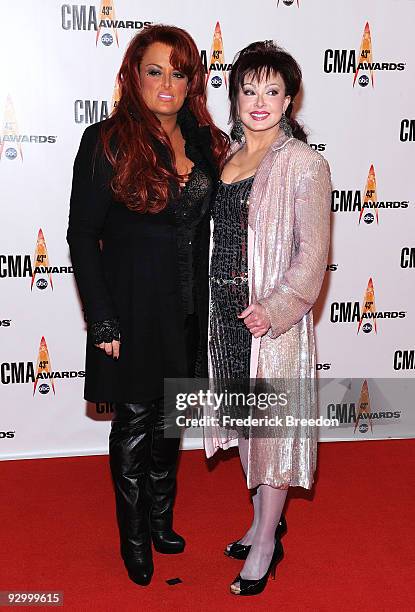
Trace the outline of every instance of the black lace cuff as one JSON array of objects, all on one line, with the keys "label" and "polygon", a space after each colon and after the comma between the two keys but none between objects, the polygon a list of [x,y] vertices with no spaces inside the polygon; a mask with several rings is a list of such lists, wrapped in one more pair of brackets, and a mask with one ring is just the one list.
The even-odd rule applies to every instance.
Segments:
[{"label": "black lace cuff", "polygon": [[110,343],[114,340],[120,340],[120,334],[119,323],[118,319],[109,319],[107,320],[101,321],[91,324],[89,329],[89,333],[92,340],[93,344]]}]

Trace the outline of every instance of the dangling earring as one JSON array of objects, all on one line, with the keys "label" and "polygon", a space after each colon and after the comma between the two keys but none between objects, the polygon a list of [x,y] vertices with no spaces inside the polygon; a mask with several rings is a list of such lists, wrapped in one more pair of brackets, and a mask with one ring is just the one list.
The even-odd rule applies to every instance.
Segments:
[{"label": "dangling earring", "polygon": [[286,136],[288,137],[292,137],[293,135],[292,128],[288,118],[287,117],[284,111],[279,122],[280,127],[283,131]]},{"label": "dangling earring", "polygon": [[230,134],[232,139],[235,140],[240,143],[243,141],[244,137],[243,125],[241,120],[239,116],[234,123]]}]

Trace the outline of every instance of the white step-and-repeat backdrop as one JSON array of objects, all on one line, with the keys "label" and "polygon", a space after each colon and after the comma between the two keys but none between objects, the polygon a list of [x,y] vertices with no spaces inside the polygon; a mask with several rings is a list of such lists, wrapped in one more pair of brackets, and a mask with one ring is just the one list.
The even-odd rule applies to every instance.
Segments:
[{"label": "white step-and-repeat backdrop", "polygon": [[[96,0],[84,4],[54,0],[3,0],[0,45],[0,173],[1,189],[0,262],[0,456],[9,458],[106,453],[111,407],[105,404],[87,405],[83,400],[85,330],[65,238],[73,161],[84,127],[108,116],[116,99],[115,78],[126,46],[133,35],[148,24],[158,22],[182,26],[194,36],[206,68],[210,109],[220,127],[227,129],[227,72],[237,51],[254,40],[274,39],[291,52],[303,68],[304,90],[296,105],[298,115],[310,134],[310,144],[330,161],[333,179],[332,246],[323,290],[315,311],[320,383],[320,415],[340,420],[339,428],[321,429],[321,440],[415,437],[415,409],[413,405],[415,333],[415,186],[414,182],[415,116],[415,44],[414,40],[415,4],[414,0],[262,0],[253,5],[249,0],[228,1],[160,0]],[[197,447],[201,441],[187,438],[183,447]]]}]

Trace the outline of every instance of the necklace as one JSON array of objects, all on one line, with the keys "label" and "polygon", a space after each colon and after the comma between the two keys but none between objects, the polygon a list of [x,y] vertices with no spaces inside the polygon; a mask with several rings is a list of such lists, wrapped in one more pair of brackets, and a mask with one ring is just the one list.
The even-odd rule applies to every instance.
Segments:
[{"label": "necklace", "polygon": [[181,187],[184,187],[187,183],[188,182],[192,171],[194,166],[187,166],[186,171],[185,173],[179,175],[180,182],[179,183]]}]

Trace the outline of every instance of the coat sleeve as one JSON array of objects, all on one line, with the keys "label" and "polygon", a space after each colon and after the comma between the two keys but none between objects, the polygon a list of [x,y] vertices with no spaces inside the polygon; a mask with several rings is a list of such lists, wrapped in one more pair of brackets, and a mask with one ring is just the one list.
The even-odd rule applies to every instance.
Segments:
[{"label": "coat sleeve", "polygon": [[303,318],[316,301],[320,291],[326,269],[330,237],[331,185],[330,170],[327,161],[322,157],[311,164],[300,180],[295,199],[294,240],[296,247],[290,266],[277,286],[269,296],[258,300],[264,307],[271,321],[271,327],[268,334],[271,338],[276,338],[290,329]]},{"label": "coat sleeve", "polygon": [[109,162],[98,151],[97,144],[100,130],[96,124],[87,128],[84,133],[74,162],[72,188],[70,202],[69,224],[67,233],[67,237],[75,276],[79,292],[88,324],[117,317],[105,280],[100,244],[100,240],[111,201],[111,194],[108,183],[110,174],[108,170]]}]

